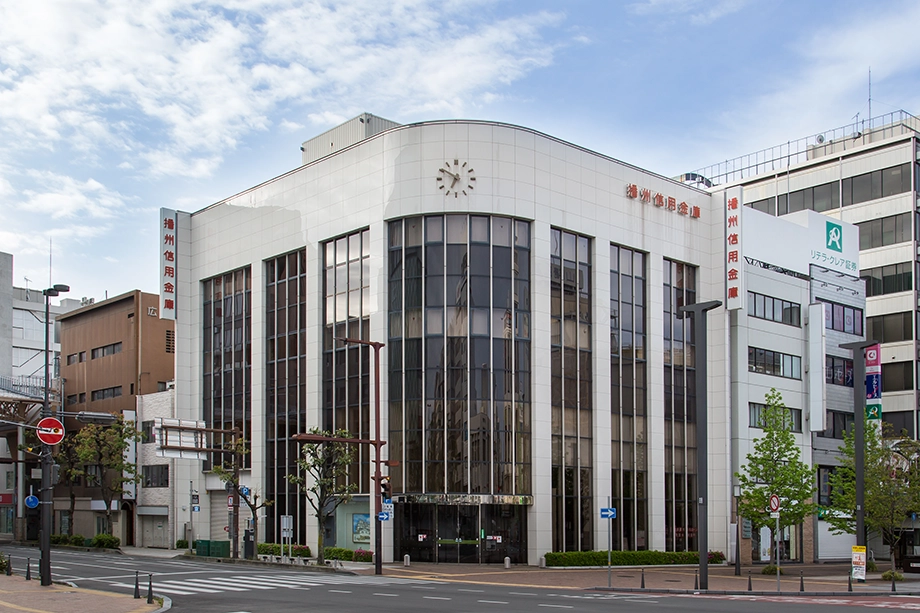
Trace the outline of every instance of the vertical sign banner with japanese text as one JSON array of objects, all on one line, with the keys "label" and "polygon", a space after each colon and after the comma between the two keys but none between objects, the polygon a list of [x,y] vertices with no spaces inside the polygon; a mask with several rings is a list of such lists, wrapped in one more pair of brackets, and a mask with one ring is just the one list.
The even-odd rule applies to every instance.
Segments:
[{"label": "vertical sign banner with japanese text", "polygon": [[725,302],[727,310],[735,310],[744,309],[746,302],[744,278],[742,239],[742,218],[743,214],[742,189],[740,187],[730,189],[725,192],[725,205],[726,259],[725,276],[726,298]]},{"label": "vertical sign banner with japanese text", "polygon": [[160,306],[159,313],[160,319],[176,320],[177,260],[177,217],[176,210],[161,208],[159,220],[160,230],[160,267],[159,276],[161,277],[159,294],[160,298]]},{"label": "vertical sign banner with japanese text", "polygon": [[876,344],[865,349],[866,365],[866,403],[865,410],[867,420],[881,420],[882,416],[881,367],[880,345]]}]

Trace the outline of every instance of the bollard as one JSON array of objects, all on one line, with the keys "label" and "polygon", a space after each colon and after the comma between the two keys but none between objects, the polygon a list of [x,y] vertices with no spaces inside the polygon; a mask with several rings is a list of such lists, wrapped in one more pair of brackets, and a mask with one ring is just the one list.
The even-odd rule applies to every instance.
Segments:
[{"label": "bollard", "polygon": [[695,571],[694,590],[698,590],[699,588],[699,581],[698,570]]},{"label": "bollard", "polygon": [[148,583],[147,600],[147,604],[153,604],[152,580],[152,574],[148,574]]},{"label": "bollard", "polygon": [[747,591],[750,592],[752,591],[752,583],[751,572],[749,569],[748,578],[748,584]]},{"label": "bollard", "polygon": [[642,568],[641,571],[641,582],[640,586],[641,590],[646,588],[644,572],[644,568]]},{"label": "bollard", "polygon": [[31,558],[27,558],[27,566],[25,579],[27,580],[31,580]]},{"label": "bollard", "polygon": [[410,567],[410,556],[409,554],[405,554],[403,560],[404,567]]},{"label": "bollard", "polygon": [[132,596],[136,599],[140,599],[141,598],[139,588],[139,571],[136,571],[135,582],[134,592],[134,596]]},{"label": "bollard", "polygon": [[895,576],[893,571],[892,575],[891,586],[891,592],[894,593],[896,592]]},{"label": "bollard", "polygon": [[800,587],[799,592],[805,592],[804,585],[803,571],[801,571],[800,569]]},{"label": "bollard", "polygon": [[541,556],[539,560],[539,568],[546,568],[546,563],[545,556]]},{"label": "bollard", "polygon": [[506,569],[510,569],[511,567],[511,558],[506,556],[504,559],[504,568]]},{"label": "bollard", "polygon": [[7,577],[12,575],[12,557],[10,553],[7,560],[6,573]]},{"label": "bollard", "polygon": [[852,582],[852,572],[848,572],[848,587],[847,591],[851,592],[853,591]]}]

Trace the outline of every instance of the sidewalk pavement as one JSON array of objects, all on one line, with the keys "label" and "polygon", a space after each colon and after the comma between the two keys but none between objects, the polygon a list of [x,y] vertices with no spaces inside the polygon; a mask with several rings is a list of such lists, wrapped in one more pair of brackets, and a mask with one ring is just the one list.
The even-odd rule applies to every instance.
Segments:
[{"label": "sidewalk pavement", "polygon": [[94,613],[153,613],[160,609],[160,604],[146,604],[146,598],[135,599],[130,595],[71,587],[63,584],[53,584],[49,586],[41,586],[41,582],[36,579],[28,581],[21,575],[8,576],[0,573],[0,611],[27,611],[31,613],[71,613],[75,611],[90,611]]}]

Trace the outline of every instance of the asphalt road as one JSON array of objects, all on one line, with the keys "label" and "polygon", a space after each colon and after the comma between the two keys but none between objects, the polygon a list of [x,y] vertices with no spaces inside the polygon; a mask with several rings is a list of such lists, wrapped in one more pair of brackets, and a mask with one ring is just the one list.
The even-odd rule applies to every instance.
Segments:
[{"label": "asphalt road", "polygon": [[[582,589],[538,588],[436,581],[382,576],[367,576],[270,568],[179,559],[163,559],[106,553],[53,550],[52,570],[54,581],[66,581],[82,587],[133,594],[135,577],[139,579],[141,595],[146,596],[148,577],[152,577],[154,594],[168,596],[177,612],[223,613],[382,612],[470,612],[535,613],[554,610],[620,612],[631,613],[637,610],[697,613],[701,611],[759,613],[798,613],[841,610],[862,607],[920,610],[920,599],[907,597],[806,598],[791,596],[729,596],[682,594],[649,594],[597,592]],[[22,570],[27,556],[32,556],[33,574],[37,579],[37,549],[5,546],[0,551],[13,556],[14,567]]]}]

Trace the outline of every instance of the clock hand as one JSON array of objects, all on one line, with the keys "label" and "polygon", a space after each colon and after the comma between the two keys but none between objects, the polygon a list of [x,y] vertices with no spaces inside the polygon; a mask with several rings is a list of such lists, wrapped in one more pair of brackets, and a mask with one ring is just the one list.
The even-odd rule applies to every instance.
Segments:
[{"label": "clock hand", "polygon": [[457,174],[453,173],[446,169],[442,168],[438,170],[447,174],[453,178],[455,182],[456,181],[460,179],[459,174]]}]

